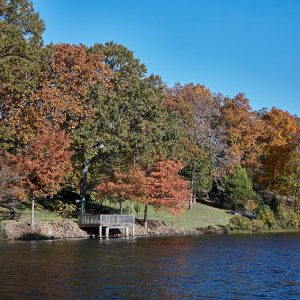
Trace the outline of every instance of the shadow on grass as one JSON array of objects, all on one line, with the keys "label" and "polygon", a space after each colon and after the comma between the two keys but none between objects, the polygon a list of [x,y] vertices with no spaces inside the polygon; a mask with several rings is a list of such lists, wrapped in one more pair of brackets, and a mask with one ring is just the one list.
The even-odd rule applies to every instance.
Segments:
[{"label": "shadow on grass", "polygon": [[103,214],[119,214],[119,209],[115,208],[105,205],[95,202],[91,202],[93,203],[88,203],[87,208],[87,210],[90,212],[88,213]]},{"label": "shadow on grass", "polygon": [[37,240],[53,240],[56,238],[47,236],[37,233],[27,233],[23,235],[18,238],[18,240],[28,241]]},{"label": "shadow on grass", "polygon": [[31,203],[29,202],[24,202],[26,201],[19,203],[16,207],[19,211],[23,211],[27,209],[31,209]]}]

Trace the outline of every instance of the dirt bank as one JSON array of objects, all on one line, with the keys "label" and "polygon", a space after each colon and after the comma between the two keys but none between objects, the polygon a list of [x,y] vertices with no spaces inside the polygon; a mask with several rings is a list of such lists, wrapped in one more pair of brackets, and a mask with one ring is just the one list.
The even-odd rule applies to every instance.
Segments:
[{"label": "dirt bank", "polygon": [[79,228],[76,222],[67,220],[69,221],[41,221],[36,223],[34,230],[31,230],[29,223],[24,222],[10,221],[3,221],[3,224],[6,236],[7,239],[12,240],[18,239],[20,240],[43,239],[48,239],[71,238],[87,238],[88,234],[84,231]]}]

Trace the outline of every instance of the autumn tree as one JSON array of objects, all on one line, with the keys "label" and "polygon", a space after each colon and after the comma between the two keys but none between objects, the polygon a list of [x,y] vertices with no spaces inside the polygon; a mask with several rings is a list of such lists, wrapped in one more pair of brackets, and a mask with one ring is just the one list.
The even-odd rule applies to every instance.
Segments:
[{"label": "autumn tree", "polygon": [[[108,87],[110,70],[103,63],[103,55],[90,52],[87,47],[63,44],[49,46],[50,53],[47,57],[47,64],[48,66],[43,74],[38,91],[32,96],[27,106],[21,110],[18,118],[22,124],[19,128],[23,136],[22,140],[26,142],[42,126],[45,120],[65,131],[72,137],[72,147],[75,153],[74,160],[74,165],[80,170],[78,175],[79,179],[81,199],[85,200],[85,194],[87,175],[91,158],[97,155],[101,148],[98,147],[99,143],[99,138],[98,123],[104,120],[97,119],[96,110],[103,104],[98,102],[98,90],[104,95]],[[87,134],[80,140],[83,133]]]},{"label": "autumn tree", "polygon": [[24,184],[26,177],[26,171],[18,166],[13,159],[10,158],[10,155],[3,151],[2,150],[0,160],[0,188],[1,192],[0,197],[0,206],[5,206],[11,208],[15,206],[16,201],[20,200],[21,198],[25,196]]},{"label": "autumn tree", "polygon": [[[213,95],[205,86],[190,84],[183,86],[177,84],[172,88],[165,87],[166,106],[170,114],[175,114],[177,120],[182,130],[177,146],[179,154],[178,157],[186,163],[185,175],[188,175],[191,182],[192,190],[190,202],[190,208],[195,199],[197,189],[196,186],[201,189],[205,186],[209,186],[209,182],[221,175],[227,164],[226,145],[224,141],[224,129],[222,125],[219,121],[221,112],[221,99],[219,95]],[[207,183],[201,187],[202,182]]]},{"label": "autumn tree", "polygon": [[262,119],[264,122],[264,130],[262,138],[260,140],[260,146],[263,148],[261,157],[262,165],[261,171],[258,177],[258,181],[265,187],[271,190],[278,190],[282,189],[280,182],[280,177],[284,170],[287,170],[287,164],[291,164],[292,157],[295,152],[296,148],[299,144],[299,136],[300,128],[298,124],[298,119],[287,112],[274,108],[262,115]]},{"label": "autumn tree", "polygon": [[299,146],[297,146],[294,152],[290,154],[289,158],[286,162],[282,170],[281,171],[277,181],[278,181],[277,187],[278,191],[280,194],[289,196],[294,198],[295,204],[297,203],[300,198],[300,151]]},{"label": "autumn tree", "polygon": [[34,228],[34,203],[36,198],[42,197],[46,197],[55,195],[65,181],[65,177],[69,174],[72,168],[70,160],[71,153],[69,152],[70,140],[68,136],[65,132],[57,130],[49,125],[46,125],[40,129],[38,135],[33,138],[24,152],[16,157],[11,156],[11,159],[14,159],[17,166],[25,170],[26,174],[25,182],[24,186],[28,193],[28,197],[32,202],[32,212],[31,227]]},{"label": "autumn tree", "polygon": [[187,205],[189,194],[188,183],[178,174],[182,167],[182,163],[169,160],[160,160],[147,172],[136,166],[131,167],[127,172],[116,172],[110,181],[100,184],[97,188],[100,197],[112,196],[118,198],[120,203],[125,200],[131,200],[144,203],[145,204],[144,215],[144,226],[147,227],[148,219],[148,205],[152,205],[157,209],[164,207],[168,209],[173,215],[178,215]]},{"label": "autumn tree", "polygon": [[113,197],[117,199],[120,205],[120,213],[122,213],[122,205],[123,201],[127,200],[139,202],[143,202],[147,201],[147,189],[145,172],[139,167],[134,165],[129,168],[126,172],[115,172],[112,177],[110,181],[102,183],[96,187],[99,198]]},{"label": "autumn tree", "polygon": [[149,176],[147,177],[148,197],[145,207],[144,216],[144,223],[147,228],[148,215],[147,214],[148,204],[150,204],[157,208],[165,207],[174,215],[180,214],[187,206],[189,198],[189,191],[188,182],[181,177],[179,173],[182,169],[182,165],[180,161],[176,162],[171,160],[160,160],[151,168]]},{"label": "autumn tree", "polygon": [[135,58],[132,52],[123,46],[112,43],[107,43],[104,45],[96,44],[90,50],[93,55],[102,55],[106,67],[111,69],[108,92],[103,92],[102,86],[93,86],[90,98],[93,104],[94,118],[88,119],[79,127],[74,130],[72,134],[77,155],[83,162],[80,193],[81,199],[85,202],[88,186],[88,175],[92,170],[94,178],[99,178],[99,174],[104,169],[111,173],[118,167],[128,168],[134,163],[145,165],[152,163],[155,155],[163,151],[164,140],[169,138],[164,134],[167,127],[165,120],[167,116],[162,107],[162,91],[160,79],[156,76],[146,76],[146,67]]},{"label": "autumn tree", "polygon": [[35,12],[31,1],[27,0],[2,0],[0,3],[0,34],[1,38],[0,49],[0,133],[5,131],[6,135],[1,135],[0,138],[5,140],[8,132],[10,139],[13,132],[15,122],[15,118],[21,109],[25,107],[30,97],[37,89],[41,72],[42,74],[44,52],[42,36],[44,29],[44,24],[37,12]]},{"label": "autumn tree", "polygon": [[259,150],[257,142],[262,133],[262,123],[256,112],[252,110],[251,106],[249,104],[249,100],[241,93],[236,95],[233,99],[229,98],[225,98],[222,108],[221,122],[226,129],[224,136],[226,142],[228,146],[228,153],[231,157],[232,165],[242,164],[244,166],[255,166],[258,162]]},{"label": "autumn tree", "polygon": [[71,130],[79,126],[87,119],[93,119],[93,104],[90,98],[91,88],[95,85],[100,85],[104,90],[107,85],[107,76],[109,72],[102,62],[103,58],[102,56],[88,53],[88,49],[83,46],[76,46],[65,44],[47,46],[48,54],[45,58],[45,63],[47,66],[40,77],[38,88],[16,112],[11,124],[15,124],[17,128],[17,134],[23,142],[27,143],[30,138],[35,134],[37,130],[46,120],[51,123],[70,133]]}]

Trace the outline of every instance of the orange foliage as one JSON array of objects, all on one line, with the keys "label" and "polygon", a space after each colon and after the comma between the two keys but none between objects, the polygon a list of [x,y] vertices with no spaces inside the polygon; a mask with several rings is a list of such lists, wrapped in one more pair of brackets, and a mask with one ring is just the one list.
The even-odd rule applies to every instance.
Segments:
[{"label": "orange foliage", "polygon": [[264,125],[264,133],[261,141],[263,149],[262,161],[263,165],[263,171],[259,179],[261,183],[263,183],[271,189],[280,189],[279,184],[277,180],[284,169],[291,156],[299,143],[300,129],[297,118],[289,114],[289,113],[276,108],[274,108],[263,116]]},{"label": "orange foliage", "polygon": [[0,188],[1,192],[0,197],[0,203],[1,205],[14,202],[14,200],[18,200],[24,198],[25,196],[24,184],[26,177],[26,171],[15,163],[15,161],[9,153],[0,151]]},{"label": "orange foliage", "polygon": [[182,168],[182,164],[179,162],[175,162],[171,160],[164,160],[158,162],[152,169],[149,177],[147,177],[148,195],[148,203],[158,208],[162,206],[166,207],[172,214],[176,215],[182,212],[183,209],[186,208],[189,198],[189,190],[187,181],[182,178],[178,173]]},{"label": "orange foliage", "polygon": [[149,176],[146,176],[144,171],[137,167],[132,167],[125,173],[118,172],[114,174],[113,180],[105,183],[100,184],[97,188],[100,198],[111,196],[122,199],[128,199],[141,202],[152,205],[157,208],[164,206],[172,213],[176,215],[180,213],[185,208],[189,198],[189,194],[188,183],[177,174],[182,168],[181,163],[168,160],[163,161],[159,161],[151,170]]},{"label": "orange foliage", "polygon": [[45,71],[41,80],[40,87],[36,93],[29,98],[21,102],[17,112],[11,116],[10,125],[14,125],[17,129],[17,135],[22,137],[23,141],[27,142],[33,135],[32,129],[40,127],[42,123],[46,120],[50,121],[54,124],[58,124],[63,128],[70,130],[80,124],[84,119],[93,117],[93,100],[91,97],[91,89],[96,85],[102,89],[105,90],[109,84],[108,82],[111,72],[103,62],[103,55],[90,53],[85,47],[65,44],[59,44],[51,47],[52,52],[49,58],[48,67]]},{"label": "orange foliage", "polygon": [[39,134],[31,140],[29,145],[25,153],[14,158],[17,165],[26,171],[25,188],[31,197],[40,197],[53,196],[64,182],[65,176],[69,174],[72,169],[70,159],[71,154],[68,150],[70,144],[70,140],[65,132],[56,130],[48,125],[40,129]]},{"label": "orange foliage", "polygon": [[262,123],[255,112],[250,108],[249,101],[243,94],[239,94],[232,99],[226,98],[222,111],[222,121],[226,129],[226,141],[229,148],[228,151],[235,164],[241,163],[246,166],[252,165],[256,165],[258,161],[259,149],[257,146],[257,140],[261,135]]},{"label": "orange foliage", "polygon": [[126,173],[118,172],[114,173],[113,179],[112,181],[103,183],[97,186],[98,194],[100,198],[111,196],[125,200],[128,199],[136,201],[146,202],[146,197],[147,193],[145,172],[138,167],[133,166]]}]

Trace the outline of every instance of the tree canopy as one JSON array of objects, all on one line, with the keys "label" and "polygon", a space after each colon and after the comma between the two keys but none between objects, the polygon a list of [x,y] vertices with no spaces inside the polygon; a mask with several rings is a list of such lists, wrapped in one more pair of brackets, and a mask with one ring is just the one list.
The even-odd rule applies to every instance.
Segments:
[{"label": "tree canopy", "polygon": [[231,205],[242,209],[246,202],[254,197],[254,191],[262,200],[264,192],[279,193],[290,198],[296,203],[300,200],[299,182],[300,156],[299,142],[300,124],[298,117],[278,108],[254,110],[245,94],[241,93],[231,97],[211,91],[208,87],[197,83],[166,85],[158,75],[148,73],[146,66],[125,46],[111,42],[89,46],[62,43],[44,46],[42,37],[45,26],[29,0],[1,0],[0,5],[0,146],[1,155],[0,184],[4,192],[0,199],[2,204],[9,198],[14,199],[27,197],[44,199],[60,192],[62,188],[67,188],[79,197],[83,208],[100,197],[112,196],[122,200],[136,201],[159,208],[164,207],[175,215],[187,208],[187,201],[205,200],[217,194]]}]

